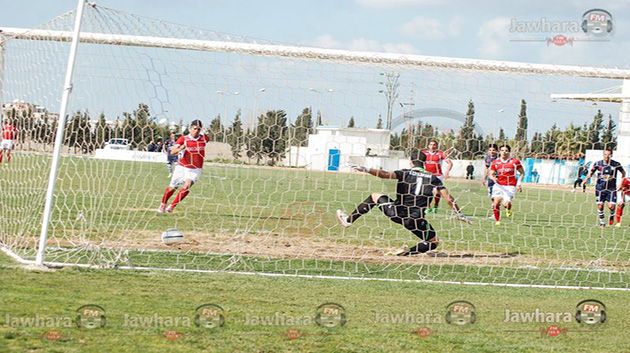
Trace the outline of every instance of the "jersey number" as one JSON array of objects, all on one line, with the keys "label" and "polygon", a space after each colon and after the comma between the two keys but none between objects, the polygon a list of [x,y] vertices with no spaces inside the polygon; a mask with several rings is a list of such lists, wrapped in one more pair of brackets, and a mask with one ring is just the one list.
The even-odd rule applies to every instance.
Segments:
[{"label": "jersey number", "polygon": [[423,182],[423,178],[418,178],[417,181],[416,186],[414,192],[415,195],[419,195],[420,194]]}]

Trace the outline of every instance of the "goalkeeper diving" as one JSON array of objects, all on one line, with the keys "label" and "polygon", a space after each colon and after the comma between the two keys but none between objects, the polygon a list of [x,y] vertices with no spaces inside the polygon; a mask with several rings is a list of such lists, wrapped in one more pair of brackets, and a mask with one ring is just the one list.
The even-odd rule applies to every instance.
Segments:
[{"label": "goalkeeper diving", "polygon": [[411,154],[412,169],[402,169],[391,172],[378,169],[356,166],[352,167],[358,171],[368,173],[383,179],[398,179],[396,189],[397,197],[395,201],[385,194],[373,193],[357,206],[355,210],[349,215],[341,210],[337,210],[337,218],[343,227],[348,227],[377,205],[383,213],[394,222],[402,225],[420,239],[419,243],[404,251],[397,254],[399,256],[409,256],[423,253],[438,248],[438,240],[436,231],[424,217],[427,208],[432,198],[444,187],[438,177],[425,170],[426,155],[418,149],[414,149]]}]

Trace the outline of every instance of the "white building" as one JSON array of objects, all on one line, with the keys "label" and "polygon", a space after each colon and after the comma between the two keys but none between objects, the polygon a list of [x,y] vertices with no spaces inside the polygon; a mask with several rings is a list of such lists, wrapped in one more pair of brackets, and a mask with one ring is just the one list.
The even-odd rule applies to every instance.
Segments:
[{"label": "white building", "polygon": [[297,167],[305,167],[310,170],[329,170],[350,171],[349,164],[363,165],[374,168],[393,169],[399,169],[399,159],[404,158],[401,151],[390,151],[389,147],[390,141],[390,130],[380,129],[342,128],[327,126],[316,127],[316,133],[309,135],[307,147],[292,146],[290,153],[285,159],[285,165]]}]

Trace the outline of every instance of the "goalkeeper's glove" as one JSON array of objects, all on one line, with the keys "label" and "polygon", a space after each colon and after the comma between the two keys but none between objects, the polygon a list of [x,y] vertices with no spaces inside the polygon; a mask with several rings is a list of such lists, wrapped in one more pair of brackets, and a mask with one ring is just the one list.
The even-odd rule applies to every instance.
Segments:
[{"label": "goalkeeper's glove", "polygon": [[352,168],[353,169],[360,172],[368,173],[370,168],[368,168],[364,166],[353,165]]}]

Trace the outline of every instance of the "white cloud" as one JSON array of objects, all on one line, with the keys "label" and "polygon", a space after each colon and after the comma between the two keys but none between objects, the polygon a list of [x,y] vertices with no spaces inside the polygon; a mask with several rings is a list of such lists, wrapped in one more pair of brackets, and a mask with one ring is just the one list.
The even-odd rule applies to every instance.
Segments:
[{"label": "white cloud", "polygon": [[378,41],[361,38],[357,38],[352,40],[348,48],[349,49],[355,51],[382,51],[382,45]]},{"label": "white cloud", "polygon": [[415,54],[417,53],[417,49],[412,45],[408,43],[384,43],[383,46],[384,51],[390,53],[411,54]]},{"label": "white cloud", "polygon": [[410,54],[417,53],[416,49],[412,44],[403,42],[393,43],[389,42],[385,43],[361,37],[353,39],[348,42],[343,42],[328,34],[324,34],[308,42],[308,44],[316,47],[334,49],[343,49],[357,51],[384,52],[393,53]]},{"label": "white cloud", "polygon": [[482,58],[491,58],[495,59],[500,58],[506,55],[505,49],[509,42],[509,32],[510,18],[504,17],[497,17],[483,23],[480,28],[477,35],[480,40],[480,45],[478,49],[479,53]]},{"label": "white cloud", "polygon": [[421,16],[416,16],[415,18],[403,24],[399,28],[399,32],[404,35],[409,37],[413,37],[424,40],[440,40],[451,37],[459,36],[461,20],[459,17],[453,17],[446,23],[438,19]]},{"label": "white cloud", "polygon": [[324,34],[315,38],[315,39],[310,42],[310,44],[316,47],[333,49],[341,47],[341,43],[332,36],[333,35],[328,34]]},{"label": "white cloud", "polygon": [[373,8],[377,8],[381,9],[386,8],[393,8],[408,7],[430,5],[435,5],[441,2],[438,0],[355,0],[355,2],[361,6]]}]

